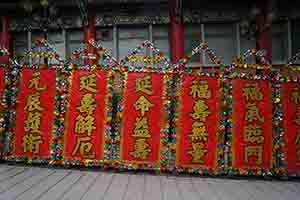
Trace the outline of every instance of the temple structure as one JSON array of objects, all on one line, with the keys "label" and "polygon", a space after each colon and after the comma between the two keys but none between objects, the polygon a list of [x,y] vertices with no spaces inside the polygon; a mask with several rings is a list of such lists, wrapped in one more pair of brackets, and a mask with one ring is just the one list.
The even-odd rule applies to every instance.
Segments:
[{"label": "temple structure", "polygon": [[[149,40],[169,56],[174,63],[187,52],[200,43],[204,41],[222,57],[226,64],[230,64],[233,58],[252,48],[262,49],[266,51],[268,60],[275,64],[286,63],[288,59],[295,55],[300,47],[299,38],[299,22],[298,1],[265,0],[247,1],[232,0],[222,1],[214,0],[214,2],[205,0],[190,2],[179,0],[77,0],[70,1],[66,0],[56,1],[46,0],[36,1],[24,0],[20,1],[4,0],[1,3],[1,35],[0,46],[7,48],[14,56],[18,57],[26,50],[31,49],[32,43],[37,38],[46,38],[56,49],[64,59],[68,59],[73,51],[82,43],[92,39],[99,41],[107,48],[113,51],[115,57],[120,61],[132,49],[145,40]],[[201,55],[193,60],[194,65],[206,65],[210,63],[205,56]]]}]

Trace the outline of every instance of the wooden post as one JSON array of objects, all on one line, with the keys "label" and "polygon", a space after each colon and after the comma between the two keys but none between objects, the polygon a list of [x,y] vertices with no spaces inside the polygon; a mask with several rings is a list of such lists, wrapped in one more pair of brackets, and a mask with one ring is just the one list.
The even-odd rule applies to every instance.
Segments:
[{"label": "wooden post", "polygon": [[170,19],[169,30],[169,39],[171,55],[171,59],[172,63],[175,63],[184,56],[184,27],[181,12],[179,16],[177,15],[180,13],[176,13],[176,1],[182,1],[180,0],[169,0],[169,15]]},{"label": "wooden post", "polygon": [[260,11],[257,15],[256,18],[257,29],[256,46],[257,50],[265,50],[266,52],[266,59],[270,62],[268,63],[272,63],[272,48],[271,29],[271,22],[269,16],[270,12],[269,7],[270,1],[268,0],[259,0],[257,4],[257,6]]},{"label": "wooden post", "polygon": [[[84,53],[87,57],[88,53],[94,53],[94,48],[93,48],[89,45],[89,41],[92,40],[96,41],[96,35],[95,20],[96,16],[95,15],[95,9],[90,6],[89,4],[88,8],[89,12],[87,13],[89,14],[88,18],[88,22],[87,24],[83,24],[84,32],[84,42],[86,47],[86,51]],[[87,58],[84,59],[84,64],[94,64],[96,63]]]}]

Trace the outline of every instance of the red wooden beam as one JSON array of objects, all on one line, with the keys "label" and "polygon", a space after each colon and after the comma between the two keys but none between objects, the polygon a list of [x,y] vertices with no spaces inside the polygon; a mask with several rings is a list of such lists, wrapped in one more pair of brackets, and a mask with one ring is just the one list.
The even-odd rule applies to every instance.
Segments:
[{"label": "red wooden beam", "polygon": [[[87,23],[83,22],[84,36],[84,41],[85,45],[87,48],[85,54],[86,55],[89,53],[94,53],[94,48],[89,45],[89,41],[92,40],[96,41],[96,29],[95,24],[96,14],[95,9],[91,5],[95,2],[91,2],[91,3],[88,7],[88,21]],[[95,62],[94,62],[89,59],[84,59],[84,64],[95,64]]]},{"label": "red wooden beam", "polygon": [[182,1],[180,0],[169,0],[169,15],[170,19],[169,30],[169,42],[170,46],[171,58],[172,63],[177,63],[177,61],[183,57],[184,53],[184,27],[182,17],[182,13],[175,12],[177,11],[175,10],[179,8],[176,5],[177,1]]},{"label": "red wooden beam", "polygon": [[271,28],[271,20],[269,16],[270,12],[271,12],[270,7],[270,1],[268,0],[260,0],[258,1],[257,2],[257,7],[259,10],[259,12],[256,16],[257,31],[256,44],[256,48],[259,50],[265,50],[266,52],[266,59],[270,62],[268,63],[272,63],[272,47]]}]

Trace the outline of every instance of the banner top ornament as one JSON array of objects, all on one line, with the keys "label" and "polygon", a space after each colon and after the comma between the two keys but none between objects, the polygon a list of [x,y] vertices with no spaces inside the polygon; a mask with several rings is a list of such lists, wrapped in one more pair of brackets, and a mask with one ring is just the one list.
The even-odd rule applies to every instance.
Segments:
[{"label": "banner top ornament", "polygon": [[101,45],[100,43],[96,43],[95,40],[91,39],[93,40],[89,40],[89,45],[90,45],[95,48],[97,49],[97,53],[100,55],[102,55],[104,60],[102,61],[104,61],[111,65],[111,66],[118,67],[120,66],[120,64],[114,56],[112,56],[112,52],[106,48]]},{"label": "banner top ornament", "polygon": [[191,53],[190,53],[186,55],[181,59],[179,60],[177,64],[175,64],[174,68],[178,70],[181,66],[183,66],[189,62],[194,55],[199,53],[202,52],[206,53],[207,54],[209,58],[212,63],[218,65],[223,64],[223,62],[216,54],[213,50],[209,48],[207,43],[205,42],[201,43],[199,45],[192,49]]},{"label": "banner top ornament", "polygon": [[[60,68],[64,65],[64,60],[62,60],[60,56],[57,52],[52,45],[50,45],[48,41],[46,39],[42,38],[36,40],[31,50],[30,50],[26,52],[25,53],[20,60],[21,65],[22,64],[28,64],[30,67],[35,68],[35,66],[38,68],[40,64],[45,63],[43,64],[47,64],[44,59],[48,59],[51,60],[52,63],[58,65],[57,67]],[[29,62],[25,63],[25,59],[27,58]]]},{"label": "banner top ornament", "polygon": [[[173,69],[172,65],[169,59],[169,58],[166,57],[164,53],[159,50],[153,43],[147,40],[145,40],[142,44],[138,46],[126,56],[125,57],[125,58],[120,61],[121,65],[125,66],[130,71],[152,71],[165,73],[167,72],[171,72]],[[147,52],[142,51],[147,49],[149,49],[151,53]],[[149,54],[150,56],[147,55]]]},{"label": "banner top ornament", "polygon": [[[265,50],[249,49],[243,53],[242,56],[238,57],[235,57],[232,62],[233,64],[239,66],[237,67],[246,68],[261,68],[265,69],[267,68],[271,68],[271,66],[269,62],[266,58],[266,52]],[[254,57],[259,60],[261,64],[259,65],[263,67],[260,67],[256,64],[247,64],[247,61],[252,57]]]},{"label": "banner top ornament", "polygon": [[[97,67],[114,69],[119,67],[120,65],[118,61],[113,57],[111,51],[110,51],[102,46],[102,45],[98,43],[98,44],[93,40],[89,40],[88,44],[82,44],[80,48],[79,48],[72,52],[71,60],[68,62],[72,65],[80,64],[76,67],[81,69],[90,70],[97,69]],[[84,61],[84,63],[83,64],[80,62]]]},{"label": "banner top ornament", "polygon": [[295,53],[297,54],[295,55],[290,59],[289,58],[288,65],[291,66],[296,65],[300,65],[300,52],[297,52],[299,53]]}]

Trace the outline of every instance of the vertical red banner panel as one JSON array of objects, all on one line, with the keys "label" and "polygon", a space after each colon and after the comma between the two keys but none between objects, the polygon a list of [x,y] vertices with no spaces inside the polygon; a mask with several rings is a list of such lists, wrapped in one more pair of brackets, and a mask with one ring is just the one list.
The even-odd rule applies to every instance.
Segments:
[{"label": "vertical red banner panel", "polygon": [[300,88],[299,83],[282,83],[283,101],[283,112],[284,114],[283,123],[285,135],[285,139],[287,143],[285,151],[287,152],[287,167],[289,173],[300,173]]},{"label": "vertical red banner panel", "polygon": [[233,167],[237,169],[262,169],[269,170],[272,166],[272,107],[271,86],[268,81],[250,80],[241,80],[233,80],[233,126],[233,153],[232,157],[233,161]]},{"label": "vertical red banner panel", "polygon": [[161,129],[163,124],[163,107],[162,100],[164,84],[163,83],[163,75],[156,73],[129,73],[128,76],[124,94],[124,109],[122,134],[121,145],[121,160],[128,163],[132,162],[137,163],[154,164],[159,163]]},{"label": "vertical red banner panel", "polygon": [[201,76],[184,75],[183,82],[180,94],[181,94],[181,100],[179,103],[179,112],[178,129],[176,157],[176,165],[182,167],[209,169],[215,168],[217,163],[217,137],[219,129],[220,100],[218,95],[219,85],[219,80],[215,78],[199,77]]},{"label": "vertical red banner panel", "polygon": [[98,70],[94,71],[77,70],[72,73],[72,84],[70,89],[69,104],[67,116],[67,132],[65,136],[65,151],[64,156],[65,160],[78,160],[82,161],[86,159],[90,159],[99,160],[103,159],[103,143],[105,118],[107,89],[107,72]]},{"label": "vertical red banner panel", "polygon": [[48,158],[50,155],[50,145],[54,116],[54,105],[56,89],[56,71],[47,69],[40,70],[28,69],[23,69],[21,73],[19,91],[17,102],[15,137],[15,156],[26,157],[32,158],[33,157]]}]

